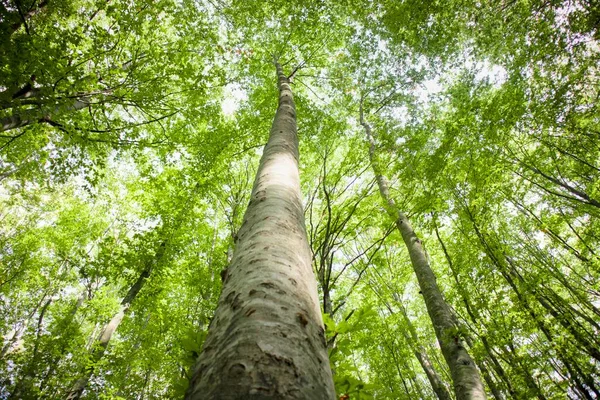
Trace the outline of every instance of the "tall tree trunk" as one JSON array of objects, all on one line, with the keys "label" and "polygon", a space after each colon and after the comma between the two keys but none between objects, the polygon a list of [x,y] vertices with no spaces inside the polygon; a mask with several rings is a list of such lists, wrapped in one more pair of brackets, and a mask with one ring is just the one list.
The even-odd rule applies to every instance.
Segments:
[{"label": "tall tree trunk", "polygon": [[409,253],[412,265],[431,320],[444,357],[449,367],[453,381],[455,394],[458,400],[478,400],[487,398],[479,373],[475,364],[464,345],[451,310],[445,301],[437,283],[426,253],[408,220],[407,216],[399,210],[389,193],[389,185],[378,164],[375,155],[376,144],[370,126],[365,120],[361,99],[360,110],[360,123],[364,127],[369,143],[369,159],[378,183],[379,190],[386,209],[395,222]]},{"label": "tall tree trunk", "polygon": [[312,258],[307,239],[300,188],[298,164],[298,144],[295,107],[289,81],[279,64],[275,61],[278,79],[279,104],[257,173],[250,200],[238,238],[232,261],[225,275],[222,293],[201,354],[195,368],[185,399],[283,399],[332,400],[335,394],[327,353],[316,282],[311,263]]},{"label": "tall tree trunk", "polygon": [[157,262],[161,259],[164,254],[166,243],[164,240],[159,247],[153,261],[139,276],[135,283],[129,289],[126,295],[122,300],[118,311],[103,328],[99,336],[92,347],[91,362],[92,367],[86,368],[84,373],[75,383],[71,388],[66,397],[67,400],[74,400],[80,398],[94,372],[94,365],[101,360],[111,340],[112,336],[119,326],[125,316],[129,311],[131,305],[143,287],[153,268]]},{"label": "tall tree trunk", "polygon": [[[46,387],[48,382],[53,375],[63,356],[67,351],[67,345],[68,341],[62,341],[55,354],[53,354],[47,362],[48,369],[41,378],[41,381],[39,385],[39,393],[42,393]],[[63,333],[69,331],[76,322],[75,316],[80,308],[88,297],[86,287],[80,295],[68,314],[57,324],[63,327]]]}]

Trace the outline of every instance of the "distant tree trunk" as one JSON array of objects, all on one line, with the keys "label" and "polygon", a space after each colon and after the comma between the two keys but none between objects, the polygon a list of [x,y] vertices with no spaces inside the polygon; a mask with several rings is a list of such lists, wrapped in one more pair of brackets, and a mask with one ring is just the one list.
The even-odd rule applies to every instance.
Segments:
[{"label": "distant tree trunk", "polygon": [[161,259],[164,254],[166,242],[162,242],[153,261],[139,276],[135,283],[129,289],[126,295],[122,300],[118,311],[103,328],[99,336],[95,342],[91,350],[91,362],[92,366],[86,369],[84,373],[75,383],[71,388],[66,397],[67,400],[74,400],[80,398],[90,379],[94,372],[94,365],[101,360],[108,346],[113,335],[128,312],[132,303],[136,298],[143,287],[155,264]]},{"label": "distant tree trunk", "polygon": [[47,293],[42,296],[41,299],[25,319],[21,327],[14,330],[12,337],[8,340],[6,342],[0,351],[0,360],[4,359],[5,356],[12,350],[14,345],[21,339],[25,332],[31,320],[37,311],[42,305],[46,301]]},{"label": "distant tree trunk", "polygon": [[[494,381],[490,372],[485,363],[490,362],[498,376],[506,386],[511,396],[514,396],[515,393],[510,381],[507,377],[504,370],[494,355],[485,336],[479,335],[478,337],[486,349],[487,355],[478,363],[483,377],[496,400],[504,400],[505,397]],[[435,234],[442,249],[448,265],[451,271],[458,291],[462,299],[470,319],[474,326],[481,326],[479,315],[475,313],[474,308],[470,303],[468,294],[464,286],[459,279],[458,273],[454,266],[454,264],[439,232],[435,215],[433,219]],[[469,338],[470,342],[473,340]]]},{"label": "distant tree trunk", "polygon": [[276,62],[279,93],[279,104],[257,173],[251,197],[238,238],[231,263],[225,274],[222,293],[201,354],[194,369],[186,399],[284,399],[333,400],[335,395],[327,353],[316,282],[311,263],[312,259],[305,228],[298,165],[298,144],[295,107],[289,82],[280,65]]},{"label": "distant tree trunk", "polygon": [[387,211],[394,220],[407,248],[416,277],[444,357],[449,367],[453,381],[455,394],[458,400],[478,400],[487,398],[479,373],[475,364],[464,345],[453,315],[442,294],[437,284],[436,278],[430,266],[427,255],[405,214],[399,210],[389,193],[389,185],[378,164],[375,155],[375,140],[372,135],[371,126],[365,121],[361,100],[360,109],[360,123],[364,127],[369,143],[369,158],[378,183],[380,193]]},{"label": "distant tree trunk", "polygon": [[400,305],[402,314],[407,325],[410,335],[405,333],[405,337],[411,346],[415,355],[427,377],[434,392],[439,400],[450,400],[452,399],[446,385],[437,372],[429,357],[425,348],[421,344],[415,328],[409,318],[404,308]]},{"label": "distant tree trunk", "polygon": [[[22,5],[20,0],[16,0],[14,3],[16,4],[18,9],[18,13],[6,14],[6,20],[15,22],[9,24],[7,31],[8,36],[12,35],[15,32],[22,26],[28,23],[31,18],[45,9],[48,3],[48,0],[43,0],[39,2],[35,1],[29,6],[29,9],[23,9]],[[29,36],[30,32],[28,26],[26,32]],[[5,7],[2,11],[6,12]]]},{"label": "distant tree trunk", "polygon": [[28,393],[33,383],[33,379],[35,375],[35,369],[38,363],[38,359],[40,339],[44,317],[48,308],[54,299],[50,297],[41,309],[36,330],[36,335],[33,352],[31,357],[24,367],[21,376],[17,382],[13,391],[9,397],[9,399],[19,399],[23,398],[23,395]]},{"label": "distant tree trunk", "polygon": [[[61,359],[67,351],[67,342],[63,340],[55,354],[47,361],[48,369],[44,374],[39,385],[39,392],[42,393],[46,387],[50,379],[54,374]],[[85,301],[88,297],[86,288],[81,294],[69,312],[58,324],[63,327],[63,332],[68,332],[76,322],[75,316]]]},{"label": "distant tree trunk", "polygon": [[[576,385],[577,390],[583,393],[585,398],[592,398],[587,391],[588,389],[600,398],[600,391],[596,386],[596,381],[590,374],[586,373],[577,367],[577,363],[570,364],[570,357],[562,346],[568,342],[556,339],[546,316],[540,314],[536,309],[526,289],[520,288],[521,284],[525,285],[524,279],[517,270],[511,259],[502,249],[498,248],[486,238],[469,207],[464,207],[467,216],[473,225],[475,232],[486,254],[509,285],[516,296],[518,302],[532,319],[546,338],[548,342],[554,344],[552,347],[556,350],[558,357],[568,371],[572,380]],[[537,391],[538,398],[545,399],[540,387],[532,380],[530,376],[525,376],[526,382],[531,389]],[[583,346],[579,346],[580,350],[587,352],[591,350],[592,354],[587,353],[593,357],[594,355],[593,349],[586,348],[585,342]],[[579,384],[583,382],[587,385],[587,389]],[[539,303],[539,298],[534,297]],[[517,281],[512,278],[516,277]]]}]

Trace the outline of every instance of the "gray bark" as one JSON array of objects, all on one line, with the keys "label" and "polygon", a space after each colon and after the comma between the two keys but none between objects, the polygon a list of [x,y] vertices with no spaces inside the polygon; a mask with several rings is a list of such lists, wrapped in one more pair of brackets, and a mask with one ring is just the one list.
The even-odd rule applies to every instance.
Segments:
[{"label": "gray bark", "polygon": [[399,210],[389,192],[389,185],[378,164],[375,155],[376,144],[369,124],[365,121],[361,100],[360,111],[360,122],[365,130],[369,144],[369,158],[378,183],[379,190],[388,214],[394,220],[408,251],[414,271],[439,343],[444,357],[449,367],[452,377],[457,400],[481,400],[487,398],[486,393],[476,366],[464,345],[453,315],[451,310],[445,301],[437,283],[436,278],[430,266],[427,255],[420,241],[409,222],[407,216]]},{"label": "gray bark", "polygon": [[0,118],[0,132],[6,131],[38,123],[46,122],[50,118],[50,114],[58,114],[66,112],[78,111],[89,106],[89,99],[77,99],[72,104],[64,105],[58,105],[53,108],[52,113],[46,112],[40,108],[36,108],[28,110],[6,117]]},{"label": "gray bark", "polygon": [[202,351],[195,367],[186,399],[282,399],[333,400],[335,395],[327,353],[316,282],[311,263],[311,252],[308,246],[300,188],[298,164],[298,144],[295,107],[289,82],[280,65],[276,63],[279,93],[279,104],[257,173],[250,200],[238,238],[231,263],[225,274],[222,293]]}]

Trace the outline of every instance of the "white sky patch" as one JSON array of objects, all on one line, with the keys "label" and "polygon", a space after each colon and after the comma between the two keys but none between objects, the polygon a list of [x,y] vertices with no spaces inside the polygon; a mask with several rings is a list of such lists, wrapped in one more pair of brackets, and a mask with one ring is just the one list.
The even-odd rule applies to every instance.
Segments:
[{"label": "white sky patch", "polygon": [[428,102],[429,97],[433,96],[441,92],[444,89],[440,83],[438,78],[427,80],[421,84],[414,88],[414,92],[418,97],[421,102],[426,103]]},{"label": "white sky patch", "polygon": [[224,99],[221,103],[221,107],[222,111],[225,116],[232,117],[237,111],[241,102],[247,100],[247,95],[246,91],[242,89],[240,85],[236,84],[230,84],[225,87]]},{"label": "white sky patch", "polygon": [[507,73],[505,69],[501,66],[497,65],[491,65],[488,61],[481,63],[477,63],[476,68],[479,70],[475,76],[478,81],[482,81],[486,79],[496,87],[498,87],[505,83],[507,79]]},{"label": "white sky patch", "polygon": [[390,114],[397,120],[402,124],[406,124],[408,122],[410,115],[409,116],[409,111],[407,107],[403,105],[396,107],[391,107],[390,110]]},{"label": "white sky patch", "polygon": [[381,39],[379,40],[378,41],[378,49],[383,52],[388,52],[387,41]]}]

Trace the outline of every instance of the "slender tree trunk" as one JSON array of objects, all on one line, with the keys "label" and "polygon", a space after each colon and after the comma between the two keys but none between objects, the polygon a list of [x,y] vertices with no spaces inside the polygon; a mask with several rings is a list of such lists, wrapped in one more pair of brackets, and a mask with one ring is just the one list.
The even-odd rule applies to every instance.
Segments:
[{"label": "slender tree trunk", "polygon": [[31,357],[23,369],[21,376],[17,382],[13,391],[9,397],[9,399],[18,399],[23,398],[23,395],[29,393],[31,389],[35,375],[35,369],[38,363],[39,347],[43,321],[47,310],[53,300],[51,296],[43,306],[40,313],[36,330],[36,338],[34,344],[34,348]]},{"label": "slender tree trunk", "polygon": [[42,305],[45,301],[47,296],[47,291],[41,299],[34,308],[24,320],[23,325],[19,328],[14,330],[12,337],[6,342],[0,351],[0,361],[12,350],[14,345],[21,339],[25,332],[31,320],[37,311]]},{"label": "slender tree trunk", "polygon": [[232,261],[225,276],[222,293],[201,354],[195,368],[185,399],[283,399],[332,400],[335,394],[327,353],[316,282],[311,263],[312,258],[307,239],[300,188],[298,164],[298,144],[295,108],[289,81],[276,61],[279,93],[279,104],[270,133],[269,139],[260,162],[250,200],[238,238]]},{"label": "slender tree trunk", "polygon": [[407,248],[415,274],[444,357],[449,367],[453,381],[455,394],[458,400],[475,400],[486,399],[486,394],[476,366],[464,345],[450,308],[445,301],[437,283],[426,253],[405,214],[399,210],[389,193],[389,185],[378,164],[375,155],[375,141],[369,124],[365,121],[361,100],[360,109],[360,123],[364,127],[369,143],[369,158],[378,183],[380,193],[388,213],[393,218]]},{"label": "slender tree trunk", "polygon": [[[470,209],[465,206],[465,210],[469,219],[472,223],[476,234],[487,255],[510,286],[515,294],[519,303],[527,312],[546,338],[548,343],[552,343],[553,347],[556,351],[559,358],[569,373],[578,390],[584,392],[586,397],[590,396],[584,387],[577,386],[583,380],[590,390],[600,397],[600,391],[596,388],[594,378],[580,369],[576,363],[570,365],[570,357],[565,351],[562,345],[557,343],[564,341],[557,341],[549,327],[547,319],[536,311],[525,290],[520,289],[512,277],[515,275],[520,283],[524,282],[523,278],[518,272],[508,256],[501,250],[496,250],[486,239]],[[531,384],[530,387],[539,391],[538,396],[541,400],[545,398],[540,388],[536,383],[535,387]],[[526,376],[526,383],[530,383],[532,378]],[[503,256],[496,256],[497,253]]]},{"label": "slender tree trunk", "polygon": [[420,341],[415,328],[402,305],[394,295],[395,300],[399,303],[401,312],[407,325],[410,335],[404,332],[404,334],[422,368],[426,375],[434,392],[439,400],[451,400],[452,398],[444,382],[436,370],[427,353],[427,351]]},{"label": "slender tree trunk", "polygon": [[[49,380],[53,375],[59,364],[62,357],[67,350],[67,342],[63,340],[55,355],[51,357],[47,363],[48,365],[48,370],[44,373],[39,386],[39,392],[42,394]],[[87,297],[87,289],[81,293],[70,312],[62,320],[59,325],[64,327],[63,332],[69,331],[71,326],[75,323],[75,315],[84,302]]]},{"label": "slender tree trunk", "polygon": [[166,244],[163,240],[153,261],[140,275],[134,284],[129,288],[128,292],[121,302],[119,310],[103,328],[99,336],[95,342],[91,350],[91,361],[92,367],[86,369],[84,373],[75,383],[71,388],[66,397],[67,400],[74,400],[80,398],[94,372],[94,364],[101,360],[111,340],[112,336],[119,326],[125,316],[129,311],[131,305],[143,287],[155,264],[161,259],[164,254]]},{"label": "slender tree trunk", "polygon": [[413,349],[415,356],[419,362],[428,379],[433,390],[439,400],[450,400],[452,399],[448,390],[441,379],[439,375],[435,369],[424,347],[419,345],[415,345]]},{"label": "slender tree trunk", "polygon": [[[505,384],[511,396],[515,396],[510,380],[508,379],[504,370],[492,352],[486,337],[478,334],[474,331],[486,349],[487,355],[478,364],[482,373],[483,378],[490,389],[495,399],[499,400],[503,400],[505,397],[500,389],[493,379],[492,374],[486,366],[486,362],[490,362],[494,371],[496,372],[501,382]],[[440,235],[435,217],[433,219],[435,233],[451,271],[458,291],[462,299],[471,321],[475,326],[481,326],[479,313],[475,313],[474,308],[470,303],[469,297],[467,292],[459,279],[459,275],[455,268],[451,257]],[[469,339],[469,345],[473,339]]]}]

